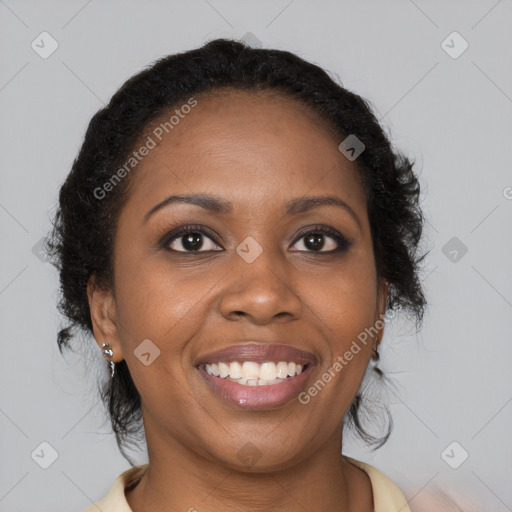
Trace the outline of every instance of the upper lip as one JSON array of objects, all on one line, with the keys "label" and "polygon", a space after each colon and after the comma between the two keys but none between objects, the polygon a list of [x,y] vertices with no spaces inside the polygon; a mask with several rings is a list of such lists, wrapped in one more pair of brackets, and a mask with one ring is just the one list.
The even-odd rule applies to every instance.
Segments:
[{"label": "upper lip", "polygon": [[311,353],[283,344],[267,344],[255,342],[249,342],[228,347],[202,355],[196,361],[195,366],[199,366],[203,364],[209,364],[221,362],[248,361],[252,361],[260,363],[276,361],[294,362],[305,365],[312,365],[316,364],[316,357]]}]

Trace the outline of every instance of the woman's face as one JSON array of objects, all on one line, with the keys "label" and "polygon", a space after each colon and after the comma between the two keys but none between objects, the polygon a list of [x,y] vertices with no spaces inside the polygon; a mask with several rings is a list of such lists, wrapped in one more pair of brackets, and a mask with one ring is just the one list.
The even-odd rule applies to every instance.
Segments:
[{"label": "woman's face", "polygon": [[[372,337],[365,344],[357,339],[384,314],[385,292],[379,293],[365,196],[354,164],[337,149],[340,141],[307,107],[279,95],[244,92],[227,92],[197,97],[197,105],[158,141],[151,126],[146,133],[159,143],[142,158],[134,173],[128,198],[120,214],[115,242],[114,290],[93,292],[91,303],[97,341],[111,343],[115,362],[125,359],[141,397],[149,452],[176,445],[228,467],[249,468],[246,456],[253,457],[259,471],[287,467],[321,451],[328,443],[340,441],[342,420],[359,388],[371,354]],[[199,362],[263,361],[274,343],[305,352],[311,361],[301,375],[267,386],[247,386],[206,374]],[[201,194],[230,206],[217,210],[182,201],[154,207],[173,195],[187,196]],[[292,362],[300,356],[284,351],[268,355],[268,362]],[[210,357],[209,353],[241,345],[249,351]],[[340,205],[309,202],[302,208],[304,200],[326,196],[335,197]],[[194,235],[180,235],[181,227],[192,223]],[[316,234],[324,228],[332,233]],[[272,377],[272,365],[265,365]],[[290,202],[298,203],[287,212]],[[308,392],[317,383],[316,392]]]}]

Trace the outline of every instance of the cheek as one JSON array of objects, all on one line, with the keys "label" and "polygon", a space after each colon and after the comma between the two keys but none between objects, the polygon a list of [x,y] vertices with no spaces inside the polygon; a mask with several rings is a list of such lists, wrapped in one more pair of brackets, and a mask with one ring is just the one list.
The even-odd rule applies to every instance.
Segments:
[{"label": "cheek", "polygon": [[[183,367],[187,362],[189,341],[200,331],[211,306],[211,295],[219,276],[216,272],[199,272],[197,268],[173,265],[163,256],[159,254],[153,257],[134,253],[125,253],[116,260],[115,282],[117,311],[123,353],[137,386],[142,395],[146,386],[160,386],[169,377],[185,386],[184,379],[188,369]],[[143,366],[137,356],[141,351],[143,340],[150,340],[152,344],[145,342],[158,356],[149,367]],[[151,369],[150,375],[146,372],[147,368]]]},{"label": "cheek", "polygon": [[333,342],[332,346],[341,349],[349,342],[374,323],[377,303],[377,288],[376,275],[373,258],[364,253],[356,254],[347,261],[346,265],[341,266],[310,288],[308,295],[309,304],[329,329],[327,333]]},{"label": "cheek", "polygon": [[159,340],[181,320],[186,319],[190,312],[194,310],[193,306],[198,300],[200,293],[200,287],[194,286],[193,271],[185,268],[173,268],[159,253],[149,257],[141,251],[124,252],[116,257],[115,284],[117,311],[123,329],[129,334]]},{"label": "cheek", "polygon": [[[143,399],[151,409],[160,407],[163,401],[172,396],[176,407],[182,401],[182,390],[186,384],[182,367],[184,347],[199,327],[201,289],[191,280],[182,279],[186,272],[172,271],[169,266],[154,263],[126,255],[118,260],[115,279],[117,314],[123,353],[136,386]],[[144,353],[150,353],[144,361]]]},{"label": "cheek", "polygon": [[373,259],[361,254],[337,272],[333,273],[328,280],[321,280],[308,296],[311,303],[316,305],[314,312],[315,320],[324,337],[324,358],[315,378],[299,397],[299,402],[315,411],[313,415],[326,418],[319,431],[330,432],[337,426],[347,412],[361,385],[371,354],[372,347],[371,338],[364,333],[375,323],[376,302],[377,298],[376,281]]},{"label": "cheek", "polygon": [[[361,252],[327,279],[320,281],[308,295],[309,306],[313,309],[318,324],[326,340],[326,351],[319,378],[329,382],[327,386],[328,390],[324,396],[331,398],[318,402],[327,406],[334,403],[339,411],[346,411],[360,386],[372,352],[372,340],[369,333],[376,320],[377,285],[373,257],[366,252]],[[312,389],[313,394],[319,391]],[[321,389],[322,385],[316,386]]]}]

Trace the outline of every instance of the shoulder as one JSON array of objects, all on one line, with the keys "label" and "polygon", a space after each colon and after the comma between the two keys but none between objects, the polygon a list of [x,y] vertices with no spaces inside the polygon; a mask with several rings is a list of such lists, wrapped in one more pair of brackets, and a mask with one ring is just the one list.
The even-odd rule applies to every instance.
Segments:
[{"label": "shoulder", "polygon": [[125,497],[125,489],[140,479],[146,471],[148,466],[147,464],[139,466],[135,466],[125,471],[117,477],[110,489],[105,496],[98,501],[94,503],[82,512],[98,512],[99,509],[103,512],[132,512]]},{"label": "shoulder", "polygon": [[383,473],[376,468],[368,464],[344,455],[343,457],[349,462],[361,469],[367,474],[371,482],[372,487],[375,512],[411,512],[406,499],[401,491],[394,482]]}]

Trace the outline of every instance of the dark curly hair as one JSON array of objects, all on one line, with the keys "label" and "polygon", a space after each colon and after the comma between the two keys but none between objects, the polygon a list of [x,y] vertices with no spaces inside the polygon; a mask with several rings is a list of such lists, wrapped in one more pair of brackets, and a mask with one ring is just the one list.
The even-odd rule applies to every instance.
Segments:
[{"label": "dark curly hair", "polygon": [[[58,307],[69,323],[59,330],[57,340],[61,354],[75,334],[93,334],[87,294],[87,283],[93,275],[99,285],[111,286],[113,273],[113,249],[118,214],[128,195],[131,175],[121,180],[105,198],[97,200],[94,191],[108,180],[127,158],[150,123],[191,97],[223,88],[250,91],[269,91],[293,98],[314,110],[341,140],[353,133],[366,147],[355,162],[365,189],[377,272],[390,286],[386,307],[388,311],[403,310],[414,317],[419,329],[427,303],[419,278],[419,264],[426,254],[418,255],[424,220],[419,204],[420,187],[411,161],[392,147],[367,101],[346,89],[319,67],[289,52],[270,49],[256,49],[238,41],[217,39],[191,51],[166,56],[127,80],[112,97],[108,105],[98,111],[90,121],[82,146],[60,191],[58,208],[45,244],[49,259],[59,272],[61,293]],[[140,397],[124,360],[117,364],[114,378],[99,385],[100,396],[109,413],[118,446],[124,457],[133,465],[125,450],[143,430]],[[344,426],[351,425],[359,436],[369,444],[381,447],[391,434],[392,422],[388,411],[389,425],[386,435],[380,439],[366,432],[360,409],[365,395],[360,389],[344,419]],[[379,379],[385,379],[382,371],[374,366]]]}]

